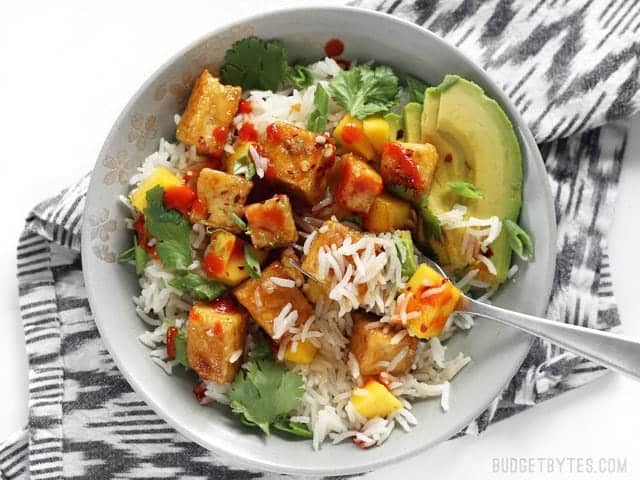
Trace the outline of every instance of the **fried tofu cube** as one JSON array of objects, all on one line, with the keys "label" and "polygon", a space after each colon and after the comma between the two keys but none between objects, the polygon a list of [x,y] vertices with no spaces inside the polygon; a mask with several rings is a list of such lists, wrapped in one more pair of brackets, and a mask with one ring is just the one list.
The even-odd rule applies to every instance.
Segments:
[{"label": "fried tofu cube", "polygon": [[265,173],[265,177],[285,190],[295,198],[309,205],[314,205],[323,198],[328,184],[327,171],[331,169],[335,161],[335,146],[329,136],[316,133],[285,123],[274,123],[267,127],[266,139],[261,145],[261,155],[268,159],[268,166]]},{"label": "fried tofu cube", "polygon": [[407,202],[384,192],[375,198],[369,211],[364,220],[363,224],[366,230],[375,233],[390,232],[409,228],[411,219],[411,205]]},{"label": "fried tofu cube", "polygon": [[234,302],[227,298],[216,300],[210,304],[198,303],[191,308],[187,327],[187,356],[189,364],[202,379],[222,384],[232,382],[240,367],[240,357],[239,352],[243,350],[247,333],[247,324],[248,320],[246,312]]},{"label": "fried tofu cube", "polygon": [[[419,340],[405,332],[401,339],[394,344],[392,340],[399,331],[388,325],[383,327],[369,328],[371,322],[376,321],[377,317],[357,311],[354,315],[354,325],[350,345],[350,350],[358,361],[361,375],[366,376],[371,376],[386,372],[399,376],[405,375],[409,372],[414,361]],[[391,370],[379,362],[391,362],[405,350],[405,355]]]},{"label": "fried tofu cube", "polygon": [[260,279],[249,279],[234,289],[233,293],[240,304],[246,308],[254,319],[273,340],[280,340],[285,333],[279,330],[278,326],[274,325],[274,321],[289,303],[291,307],[291,312],[296,312],[295,325],[302,325],[313,313],[313,309],[299,288],[295,286],[283,286],[270,279],[275,278],[282,280],[290,280],[295,283],[294,279],[290,277],[280,261],[276,261],[270,265],[263,271]]},{"label": "fried tofu cube", "polygon": [[147,205],[146,193],[157,186],[161,186],[166,190],[167,188],[184,185],[182,179],[165,167],[159,167],[154,170],[151,173],[147,178],[143,180],[139,187],[133,192],[130,198],[131,203],[139,212],[143,212]]},{"label": "fried tofu cube", "polygon": [[233,220],[231,213],[241,217],[243,213],[243,208],[253,184],[244,178],[208,168],[202,168],[197,183],[197,190],[198,200],[204,204],[205,210],[201,223],[217,228],[222,228],[235,233],[241,233],[241,229]]},{"label": "fried tofu cube", "polygon": [[321,247],[330,247],[335,244],[338,247],[342,245],[348,236],[354,244],[361,238],[362,234],[348,227],[343,224],[333,220],[327,220],[318,231],[310,246],[309,251],[302,264],[302,269],[314,276],[319,280],[323,280],[320,275],[318,257]]},{"label": "fried tofu cube", "polygon": [[399,409],[403,406],[400,400],[396,397],[381,383],[370,378],[366,383],[363,388],[357,389],[351,396],[350,401],[358,412],[363,416],[368,419],[375,417],[385,417]]},{"label": "fried tofu cube", "polygon": [[202,268],[208,276],[230,286],[236,286],[249,277],[249,270],[246,264],[245,255],[245,248],[250,248],[257,259],[261,263],[265,261],[267,254],[250,246],[250,245],[233,234],[224,230],[216,230],[211,235],[210,242],[205,251],[202,263]]},{"label": "fried tofu cube", "polygon": [[290,343],[285,350],[284,357],[285,360],[295,363],[304,364],[308,364],[312,362],[318,350],[309,339],[301,342]]},{"label": "fried tofu cube", "polygon": [[268,248],[280,247],[296,243],[298,239],[298,233],[296,227],[290,202],[287,195],[278,194],[263,202],[249,205],[244,208],[245,218],[246,216],[250,237],[253,245],[258,248],[270,247]]},{"label": "fried tofu cube", "polygon": [[383,191],[383,183],[382,178],[375,169],[359,157],[351,153],[342,156],[341,160],[337,167],[337,176],[338,180],[335,189],[335,197],[337,202],[343,207],[353,212],[364,214],[368,213],[375,199]]},{"label": "fried tofu cube", "polygon": [[430,190],[438,163],[438,154],[436,149],[431,143],[419,144],[399,142],[390,142],[385,145],[382,154],[380,164],[380,172],[386,186],[397,185],[427,194]]},{"label": "fried tofu cube", "polygon": [[333,135],[339,146],[346,150],[360,155],[370,161],[375,157],[375,150],[369,139],[365,133],[363,121],[358,119],[347,113],[339,122],[334,130]]},{"label": "fried tofu cube", "polygon": [[242,91],[240,87],[223,85],[205,69],[195,82],[186,108],[181,117],[176,133],[176,138],[181,142],[190,146],[195,146],[199,153],[205,155],[219,156],[223,153],[229,127],[238,109]]},{"label": "fried tofu cube", "polygon": [[419,316],[408,320],[407,327],[412,334],[419,338],[429,338],[440,335],[449,317],[455,309],[461,296],[461,291],[447,279],[425,264],[421,264],[408,282],[405,291],[410,296],[406,308],[407,313],[419,312]]}]

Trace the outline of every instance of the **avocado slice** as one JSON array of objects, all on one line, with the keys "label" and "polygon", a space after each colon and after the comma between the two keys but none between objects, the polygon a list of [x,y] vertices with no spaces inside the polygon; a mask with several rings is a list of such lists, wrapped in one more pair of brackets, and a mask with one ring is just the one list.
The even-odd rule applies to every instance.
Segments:
[{"label": "avocado slice", "polygon": [[398,132],[402,129],[403,121],[403,117],[396,113],[390,112],[383,116],[384,120],[386,120],[389,125],[389,140],[392,141],[398,140]]},{"label": "avocado slice", "polygon": [[420,104],[415,102],[411,102],[406,104],[403,110],[404,112],[404,141],[410,143],[421,143],[421,121],[423,106]]},{"label": "avocado slice", "polygon": [[[426,89],[421,123],[422,131],[422,141],[434,144],[439,152],[439,162],[429,197],[429,209],[436,214],[449,211],[455,203],[466,204],[469,215],[480,218],[496,216],[503,221],[507,219],[517,222],[522,202],[522,165],[520,148],[511,122],[496,101],[488,97],[478,85],[455,75],[447,75],[440,85]],[[511,263],[511,251],[506,233],[505,228],[491,246],[493,254],[491,259],[497,270],[496,279],[498,283],[504,282]],[[446,184],[450,181],[465,181],[473,183],[485,196],[481,199],[465,199],[455,194]],[[431,245],[436,252],[443,245]],[[455,270],[461,265],[450,265]]]}]

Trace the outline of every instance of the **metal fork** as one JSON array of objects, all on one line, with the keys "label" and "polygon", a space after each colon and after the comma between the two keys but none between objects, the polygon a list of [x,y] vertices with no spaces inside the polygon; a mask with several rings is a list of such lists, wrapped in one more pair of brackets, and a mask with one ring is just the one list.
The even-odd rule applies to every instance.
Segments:
[{"label": "metal fork", "polygon": [[[617,334],[550,320],[502,308],[475,300],[463,294],[456,310],[476,316],[481,316],[518,329],[543,339],[610,369],[630,376],[640,381],[640,340]],[[420,261],[426,263],[444,276],[448,276],[437,263],[426,257],[420,255]]]}]

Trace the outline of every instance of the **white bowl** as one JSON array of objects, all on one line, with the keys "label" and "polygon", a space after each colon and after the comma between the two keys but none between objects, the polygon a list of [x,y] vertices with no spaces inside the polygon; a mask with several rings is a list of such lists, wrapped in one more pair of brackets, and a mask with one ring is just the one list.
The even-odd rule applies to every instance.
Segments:
[{"label": "white bowl", "polygon": [[157,148],[159,137],[173,139],[175,130],[173,116],[184,108],[185,83],[207,66],[211,68],[221,64],[225,50],[236,40],[250,35],[281,40],[288,49],[290,59],[316,59],[323,56],[323,46],[328,39],[339,37],[346,46],[344,57],[388,64],[437,85],[446,73],[454,73],[474,81],[501,104],[514,125],[522,152],[524,172],[524,199],[521,222],[535,239],[536,260],[521,267],[515,279],[502,286],[494,301],[499,305],[533,314],[544,314],[551,287],[555,260],[555,220],[549,186],[541,157],[531,134],[512,104],[487,75],[456,49],[424,29],[391,16],[361,9],[329,7],[288,9],[253,17],[217,30],[183,50],[161,67],[136,93],[117,120],[106,140],[95,167],[86,203],[85,218],[93,217],[117,227],[115,232],[95,235],[100,226],[83,223],[82,255],[86,284],[94,317],[106,344],[122,373],[137,392],[162,417],[184,435],[217,453],[223,459],[252,468],[290,474],[333,475],[363,472],[415,454],[454,435],[484,410],[510,380],[528,351],[531,339],[526,335],[489,321],[479,320],[471,332],[459,334],[449,341],[449,355],[463,350],[473,360],[452,382],[450,410],[443,414],[438,399],[415,402],[413,411],[420,423],[410,434],[397,429],[382,446],[363,451],[349,442],[333,446],[326,443],[318,453],[313,450],[310,442],[291,440],[273,435],[267,438],[247,429],[225,407],[203,408],[197,404],[192,393],[194,378],[187,375],[168,377],[149,360],[148,351],[136,338],[147,328],[136,316],[131,298],[138,293],[138,284],[133,273],[115,262],[115,255],[130,244],[131,236],[124,223],[126,213],[116,197],[129,189],[117,177],[128,178],[147,155]]}]

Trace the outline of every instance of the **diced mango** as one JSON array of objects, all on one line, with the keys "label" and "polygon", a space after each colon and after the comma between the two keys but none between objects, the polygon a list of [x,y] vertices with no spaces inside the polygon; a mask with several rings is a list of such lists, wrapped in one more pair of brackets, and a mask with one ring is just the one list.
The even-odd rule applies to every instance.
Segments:
[{"label": "diced mango", "polygon": [[317,352],[317,349],[310,340],[306,340],[301,342],[297,342],[296,350],[294,352],[292,347],[292,343],[289,344],[285,350],[284,359],[291,362],[296,363],[303,364],[307,364],[311,363]]},{"label": "diced mango", "polygon": [[402,407],[401,401],[396,397],[382,384],[375,380],[369,379],[361,391],[357,391],[352,394],[350,401],[361,415],[368,419],[375,417],[385,417]]},{"label": "diced mango", "polygon": [[249,277],[248,268],[246,264],[244,252],[245,245],[252,249],[257,259],[262,263],[266,258],[266,252],[255,249],[242,240],[231,233],[223,230],[217,230],[212,233],[210,243],[205,252],[203,263],[203,268],[207,275],[230,286],[236,286]]},{"label": "diced mango", "polygon": [[147,201],[146,196],[147,192],[156,186],[160,186],[165,189],[169,187],[179,186],[183,184],[183,181],[175,174],[165,167],[158,167],[148,176],[132,194],[130,198],[131,203],[139,212],[143,212],[147,205]]},{"label": "diced mango", "polygon": [[368,160],[372,160],[375,156],[375,150],[371,143],[365,134],[363,127],[363,122],[347,113],[340,121],[334,130],[333,135],[339,145],[346,149],[362,156]]},{"label": "diced mango", "polygon": [[407,326],[411,333],[419,338],[428,338],[440,335],[449,317],[456,307],[461,295],[461,291],[447,279],[425,264],[421,264],[409,281],[405,290],[410,296],[406,309],[407,313],[419,312],[420,316],[409,320]]},{"label": "diced mango", "polygon": [[378,115],[374,115],[366,118],[363,121],[363,131],[377,153],[380,154],[387,142],[396,139],[391,137],[391,129],[389,124],[385,119]]},{"label": "diced mango", "polygon": [[405,229],[409,227],[411,215],[411,207],[409,203],[384,192],[376,197],[364,221],[364,226],[368,231],[376,233],[389,232],[401,229]]}]

